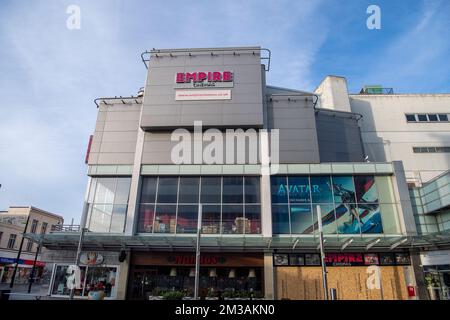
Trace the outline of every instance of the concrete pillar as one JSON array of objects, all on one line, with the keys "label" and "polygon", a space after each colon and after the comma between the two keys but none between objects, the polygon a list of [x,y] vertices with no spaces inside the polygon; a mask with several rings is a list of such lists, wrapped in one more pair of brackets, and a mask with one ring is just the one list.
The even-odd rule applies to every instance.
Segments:
[{"label": "concrete pillar", "polygon": [[425,281],[421,260],[419,252],[411,252],[411,261],[412,269],[415,280],[416,290],[416,294],[419,300],[428,300],[430,299],[429,295]]},{"label": "concrete pillar", "polygon": [[261,167],[261,179],[260,183],[261,205],[261,213],[262,233],[263,237],[272,237],[272,228],[271,205],[271,193],[270,170],[269,135],[267,131],[265,132],[260,132],[259,137],[259,147]]},{"label": "concrete pillar", "polygon": [[130,190],[128,206],[126,218],[125,234],[130,236],[134,234],[136,222],[137,222],[138,208],[137,202],[139,201],[140,179],[142,156],[145,134],[145,132],[140,128],[139,128],[136,145],[134,162],[132,174]]},{"label": "concrete pillar", "polygon": [[261,175],[261,187],[260,185],[261,192],[261,213],[262,233],[263,237],[272,237],[272,226],[271,207],[271,203],[270,180],[270,176],[266,175]]},{"label": "concrete pillar", "polygon": [[394,194],[397,202],[400,205],[399,216],[401,230],[404,235],[411,236],[417,235],[417,231],[411,202],[405,174],[403,164],[401,161],[393,161],[392,163],[394,171],[394,181],[393,185],[394,189]]},{"label": "concrete pillar", "polygon": [[128,275],[130,267],[131,254],[128,250],[127,254],[127,258],[122,262],[119,265],[120,271],[119,269],[119,274],[116,280],[117,284],[117,300],[124,300],[126,299],[126,295],[128,282]]},{"label": "concrete pillar", "polygon": [[265,298],[271,300],[275,299],[275,284],[274,273],[273,260],[273,256],[272,252],[265,252],[264,255],[264,286]]}]

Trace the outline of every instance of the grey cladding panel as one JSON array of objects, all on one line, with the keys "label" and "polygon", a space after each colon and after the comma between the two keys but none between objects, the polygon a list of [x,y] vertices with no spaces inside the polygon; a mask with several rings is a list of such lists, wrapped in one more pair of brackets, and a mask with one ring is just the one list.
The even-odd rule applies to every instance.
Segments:
[{"label": "grey cladding panel", "polygon": [[272,101],[268,101],[268,124],[271,129],[279,129],[279,134],[280,138],[279,145],[279,157],[281,163],[315,163],[319,162],[319,156],[318,145],[315,121],[314,111],[311,100],[307,101],[303,98],[299,98],[291,97],[293,101],[288,101],[288,97],[277,97],[273,96]]},{"label": "grey cladding panel", "polygon": [[320,157],[321,162],[358,162],[363,161],[364,155],[360,131],[357,120],[337,115],[326,114],[318,112],[316,119],[318,139],[319,143]]},{"label": "grey cladding panel", "polygon": [[[202,121],[205,127],[262,127],[263,123],[262,90],[261,65],[259,51],[255,50],[258,54],[253,55],[253,50],[234,55],[232,47],[227,54],[217,50],[211,57],[211,52],[199,52],[192,48],[191,55],[174,51],[171,58],[167,52],[152,56],[149,65],[147,86],[145,90],[143,115],[141,121],[141,126],[146,129],[160,130],[183,127],[193,127],[193,121]],[[177,72],[201,72],[223,71],[233,71],[233,86],[230,100],[175,101],[175,77]],[[201,88],[206,91],[209,88]]]}]

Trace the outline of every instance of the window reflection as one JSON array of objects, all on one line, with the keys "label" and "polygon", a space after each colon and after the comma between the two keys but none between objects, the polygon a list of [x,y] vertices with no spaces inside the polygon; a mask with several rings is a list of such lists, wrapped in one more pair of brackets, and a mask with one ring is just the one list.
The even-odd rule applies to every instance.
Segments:
[{"label": "window reflection", "polygon": [[245,220],[248,221],[248,226],[249,224],[248,230],[244,230],[246,234],[260,234],[261,232],[261,206],[259,205],[247,205],[244,207],[245,211]]},{"label": "window reflection", "polygon": [[149,233],[195,233],[197,228],[198,209],[199,199],[202,204],[202,233],[209,234],[227,233],[232,234],[256,234],[261,233],[260,182],[260,177],[248,176],[232,176],[220,177],[216,176],[196,177],[185,176],[179,177],[143,177],[140,200],[138,232]]},{"label": "window reflection", "polygon": [[221,213],[221,206],[219,205],[204,205],[202,208],[202,233],[207,234],[215,234],[219,233],[220,229]]},{"label": "window reflection", "polygon": [[178,207],[177,226],[177,233],[196,233],[197,225],[198,209],[198,205],[181,205]]},{"label": "window reflection", "polygon": [[311,205],[291,205],[290,208],[290,214],[292,229],[292,233],[303,234],[309,234],[313,232],[311,228],[312,222],[312,216]]},{"label": "window reflection", "polygon": [[288,205],[272,205],[272,219],[273,233],[276,234],[289,234],[290,232],[290,225],[289,216]]},{"label": "window reflection", "polygon": [[123,233],[125,227],[126,213],[128,205],[128,201],[131,182],[131,177],[108,177],[106,178],[92,178],[88,198],[88,215],[86,221],[86,226],[91,232],[112,233]]},{"label": "window reflection", "polygon": [[199,199],[199,178],[197,177],[182,177],[180,178],[179,197],[178,202],[181,203],[198,203]]},{"label": "window reflection", "polygon": [[177,201],[178,185],[178,178],[172,177],[161,177],[159,178],[158,187],[157,202],[160,203],[176,203]]},{"label": "window reflection", "polygon": [[221,192],[222,182],[221,177],[202,177],[201,180],[201,203],[221,203]]},{"label": "window reflection", "polygon": [[243,203],[243,197],[244,193],[243,184],[243,177],[223,177],[223,203]]},{"label": "window reflection", "polygon": [[140,205],[139,218],[139,227],[138,232],[153,232],[154,209],[155,204],[142,204]]},{"label": "window reflection", "polygon": [[243,217],[243,205],[223,205],[222,212],[222,232],[226,234],[228,233],[237,234],[235,233],[241,234],[246,231],[250,234],[250,222]]},{"label": "window reflection", "polygon": [[154,225],[154,233],[174,233],[176,226],[176,205],[156,205],[156,211]]},{"label": "window reflection", "polygon": [[[378,192],[374,177],[369,175],[353,176],[332,176],[325,175],[321,176],[271,176],[272,212],[273,234],[310,234],[318,231],[317,206],[320,206],[323,231],[327,234],[359,234],[384,233],[378,201]],[[311,199],[307,200],[310,194]]]}]

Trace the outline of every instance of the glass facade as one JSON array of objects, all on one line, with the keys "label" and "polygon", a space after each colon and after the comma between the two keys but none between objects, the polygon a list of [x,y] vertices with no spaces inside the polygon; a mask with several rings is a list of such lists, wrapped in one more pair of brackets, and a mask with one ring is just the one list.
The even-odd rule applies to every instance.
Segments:
[{"label": "glass facade", "polygon": [[[395,211],[393,207],[392,193],[385,195],[380,199],[376,181],[379,178],[370,175],[346,176],[336,176],[322,175],[320,176],[271,176],[272,224],[274,234],[313,234],[318,232],[317,207],[320,206],[323,230],[325,234],[378,234],[384,232],[380,207],[384,206],[392,217],[382,217],[389,224],[388,228],[391,233],[397,233],[397,223]],[[383,187],[388,188],[390,181],[382,180]]]},{"label": "glass facade", "polygon": [[140,200],[138,233],[172,233],[187,234],[196,232],[199,204],[202,203],[202,232],[206,234],[257,234],[261,233],[260,178],[252,176],[218,176],[198,177],[184,176],[180,177],[164,176],[144,176],[142,180],[142,187]]},{"label": "glass facade", "polygon": [[126,214],[128,203],[129,193],[131,181],[131,177],[104,177],[100,178],[92,178],[88,200],[88,212],[86,226],[91,232],[112,233],[123,233],[124,231]]}]

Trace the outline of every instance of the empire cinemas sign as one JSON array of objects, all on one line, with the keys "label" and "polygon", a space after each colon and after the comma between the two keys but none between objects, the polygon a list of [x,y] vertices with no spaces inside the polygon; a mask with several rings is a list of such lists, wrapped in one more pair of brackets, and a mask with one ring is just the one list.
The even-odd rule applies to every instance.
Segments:
[{"label": "empire cinemas sign", "polygon": [[184,72],[176,73],[175,78],[175,88],[209,88],[211,87],[216,88],[230,88],[234,86],[233,79],[234,81],[234,75],[232,71],[200,71],[198,72]]}]

